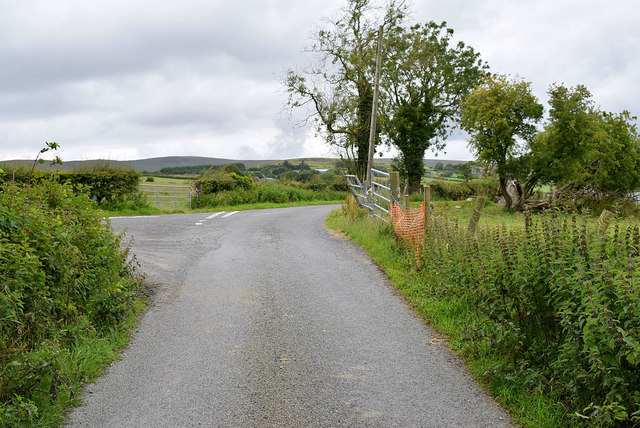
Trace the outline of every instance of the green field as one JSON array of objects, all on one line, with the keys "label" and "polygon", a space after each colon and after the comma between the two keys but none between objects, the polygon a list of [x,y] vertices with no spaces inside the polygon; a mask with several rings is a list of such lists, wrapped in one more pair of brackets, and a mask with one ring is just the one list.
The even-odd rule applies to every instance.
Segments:
[{"label": "green field", "polygon": [[[171,185],[182,185],[189,186],[197,179],[197,175],[185,175],[183,176],[176,176],[172,177],[162,176],[142,176],[141,179],[140,184],[147,184],[154,185],[152,184]],[[150,177],[154,181],[147,181]]]}]

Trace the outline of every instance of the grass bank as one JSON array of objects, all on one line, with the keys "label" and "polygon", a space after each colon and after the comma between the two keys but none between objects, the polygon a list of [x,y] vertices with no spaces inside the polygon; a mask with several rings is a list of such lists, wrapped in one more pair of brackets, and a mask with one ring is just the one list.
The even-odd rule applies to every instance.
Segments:
[{"label": "grass bank", "polygon": [[128,259],[128,250],[122,246],[121,236],[115,236],[94,203],[87,195],[75,194],[72,186],[47,179],[33,186],[7,182],[0,189],[0,426],[60,426],[68,407],[79,403],[81,387],[84,383],[92,380],[117,357],[117,351],[125,344],[138,316],[144,307],[145,292]]},{"label": "grass bank", "polygon": [[507,229],[509,222],[481,228],[474,239],[460,232],[466,223],[455,216],[456,209],[464,219],[463,203],[447,206],[448,216],[441,226],[435,226],[417,269],[414,252],[405,248],[388,225],[361,215],[355,210],[333,211],[327,220],[327,226],[345,234],[364,248],[385,271],[391,280],[424,319],[447,338],[452,348],[466,361],[470,371],[522,423],[528,426],[630,426],[638,422],[640,395],[638,383],[640,290],[638,286],[640,235],[636,223],[613,225],[608,235],[598,236],[591,226],[593,218],[550,214],[534,220],[519,218]]}]

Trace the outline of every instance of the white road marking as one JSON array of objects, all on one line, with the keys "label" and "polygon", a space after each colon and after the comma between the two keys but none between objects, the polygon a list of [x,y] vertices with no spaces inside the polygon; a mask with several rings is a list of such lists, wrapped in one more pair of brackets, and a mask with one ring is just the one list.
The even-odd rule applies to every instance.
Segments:
[{"label": "white road marking", "polygon": [[239,212],[240,211],[234,211],[229,213],[228,213],[222,216],[221,218],[227,218]]},{"label": "white road marking", "polygon": [[218,216],[219,215],[226,213],[224,212],[217,212],[205,218],[208,219],[212,219]]},{"label": "white road marking", "polygon": [[201,222],[196,222],[195,225],[203,225],[203,223]]},{"label": "white road marking", "polygon": [[154,215],[145,215],[143,216],[117,216],[109,217],[107,218],[114,219],[118,219],[125,218],[129,219],[142,218],[156,218],[160,216]]}]

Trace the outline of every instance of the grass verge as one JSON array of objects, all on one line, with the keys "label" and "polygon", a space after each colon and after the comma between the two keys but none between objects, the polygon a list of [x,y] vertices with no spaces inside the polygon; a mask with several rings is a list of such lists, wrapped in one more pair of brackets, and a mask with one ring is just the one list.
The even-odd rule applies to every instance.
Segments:
[{"label": "grass verge", "polygon": [[32,421],[30,426],[41,427],[56,427],[62,425],[67,414],[75,407],[82,404],[82,388],[86,384],[97,380],[112,363],[119,358],[120,352],[127,344],[140,316],[146,305],[146,301],[142,298],[137,298],[132,304],[133,310],[117,327],[104,334],[88,334],[78,339],[77,344],[61,356],[57,375],[65,380],[65,387],[55,395],[43,396],[38,402],[37,417]]},{"label": "grass verge", "polygon": [[0,186],[0,338],[0,426],[60,426],[67,408],[78,403],[82,385],[94,378],[117,357],[117,350],[124,345],[137,317],[144,308],[145,293],[120,235],[114,235],[94,202],[85,195],[77,195],[70,185],[51,180],[44,180],[32,186],[10,183]]},{"label": "grass verge", "polygon": [[199,213],[202,212],[235,211],[266,209],[304,206],[323,205],[336,205],[344,203],[344,200],[330,200],[328,201],[320,200],[314,201],[300,201],[281,203],[266,202],[234,205],[227,205],[212,207],[207,207],[192,209],[187,208],[181,209],[164,210],[151,207],[138,209],[112,210],[103,210],[105,217],[124,216],[158,215],[165,214]]}]

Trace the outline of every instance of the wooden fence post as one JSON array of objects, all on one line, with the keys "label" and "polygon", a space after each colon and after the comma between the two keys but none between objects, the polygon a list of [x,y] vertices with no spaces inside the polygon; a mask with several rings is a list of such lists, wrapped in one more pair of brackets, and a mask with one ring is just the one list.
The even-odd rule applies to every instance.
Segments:
[{"label": "wooden fence post", "polygon": [[469,220],[468,230],[472,235],[475,234],[480,216],[485,203],[485,197],[479,195],[476,199],[474,210],[471,217],[470,222]]},{"label": "wooden fence post", "polygon": [[389,172],[390,176],[390,187],[392,196],[392,200],[397,204],[400,200],[400,195],[399,176],[399,172],[397,171],[391,171]]},{"label": "wooden fence post", "polygon": [[403,198],[403,202],[405,209],[409,209],[409,184],[408,179],[405,179],[405,184]]},{"label": "wooden fence post", "polygon": [[426,241],[426,238],[429,233],[430,229],[431,204],[430,200],[431,198],[430,185],[423,185],[424,193],[424,238]]},{"label": "wooden fence post", "polygon": [[604,209],[601,214],[598,220],[598,231],[599,233],[604,234],[606,231],[610,223],[612,218],[615,217],[615,214],[605,209]]}]

